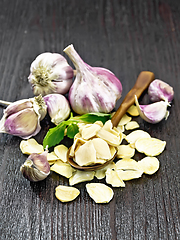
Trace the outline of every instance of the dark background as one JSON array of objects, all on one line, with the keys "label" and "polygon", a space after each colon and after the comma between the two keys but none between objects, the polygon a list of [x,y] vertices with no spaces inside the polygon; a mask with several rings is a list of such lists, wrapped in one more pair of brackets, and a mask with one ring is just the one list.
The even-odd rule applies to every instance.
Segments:
[{"label": "dark background", "polygon": [[[148,131],[151,135],[167,142],[166,149],[158,158],[160,162],[160,170],[152,176],[146,175],[139,179],[126,182],[126,188],[114,188],[114,199],[108,204],[96,204],[88,195],[85,189],[85,182],[76,186],[81,192],[80,196],[74,201],[70,203],[62,203],[55,198],[54,188],[60,184],[68,185],[68,180],[54,173],[45,180],[38,183],[30,183],[23,178],[19,170],[26,157],[21,152],[19,146],[21,139],[5,134],[0,133],[0,239],[17,240],[28,240],[91,239],[102,240],[158,239],[167,240],[180,239],[180,106],[180,6],[180,1],[170,0],[99,0],[66,0],[62,1],[54,0],[17,0],[11,1],[0,0],[0,99],[12,102],[24,98],[34,97],[27,79],[31,63],[39,53],[48,51],[63,54],[71,65],[73,64],[63,52],[64,48],[72,43],[84,61],[93,66],[100,66],[110,69],[121,80],[123,87],[123,94],[117,106],[134,84],[139,73],[144,70],[148,70],[154,72],[156,78],[162,79],[173,87],[175,92],[175,97],[170,109],[170,115],[167,121],[163,121],[155,125],[149,124],[138,118],[141,129]],[[43,124],[43,129],[35,139],[41,142],[47,130],[48,118]],[[140,100],[141,104],[147,104],[149,100],[146,94]],[[3,113],[4,108],[0,107],[0,117]]]}]

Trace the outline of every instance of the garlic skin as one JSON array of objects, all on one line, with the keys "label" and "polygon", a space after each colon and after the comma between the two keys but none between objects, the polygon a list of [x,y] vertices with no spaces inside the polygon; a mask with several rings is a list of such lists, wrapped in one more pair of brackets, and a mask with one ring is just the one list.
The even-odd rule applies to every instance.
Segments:
[{"label": "garlic skin", "polygon": [[69,90],[69,89],[72,84],[74,73],[72,67],[68,64],[66,59],[61,55],[57,53],[54,53],[46,52],[37,56],[35,60],[32,63],[30,67],[30,74],[28,78],[28,80],[31,85],[31,86],[35,96],[40,94],[43,96],[51,93],[55,93],[66,94]]},{"label": "garlic skin", "polygon": [[66,119],[67,119],[70,114],[70,108],[68,100],[62,95],[60,94],[49,94],[43,97],[45,102],[47,106],[47,110],[50,117],[51,117],[51,121],[56,125],[57,125]]},{"label": "garlic skin", "polygon": [[167,111],[167,106],[168,108],[169,104],[167,101],[163,101],[157,102],[147,105],[139,105],[137,97],[135,95],[135,102],[140,115],[142,119],[143,119],[147,122],[154,124],[158,123],[159,122],[165,118],[166,121],[169,115],[169,111]]},{"label": "garlic skin", "polygon": [[69,91],[69,101],[72,108],[75,112],[79,114],[83,114],[93,112],[97,112],[108,113],[112,111],[116,104],[116,102],[121,96],[122,90],[122,86],[120,81],[112,72],[107,69],[99,67],[92,67],[87,64],[83,61],[75,50],[72,44],[64,49],[64,51],[69,57],[73,63],[77,71],[75,79]]},{"label": "garlic skin", "polygon": [[23,139],[27,139],[33,136],[34,136],[41,130],[40,121],[46,116],[47,112],[47,107],[41,95],[38,96],[33,98],[21,100],[15,102],[10,104],[4,111],[4,115],[0,121],[0,132],[3,133],[11,134],[12,135],[21,137]]},{"label": "garlic skin", "polygon": [[173,100],[174,96],[174,91],[172,87],[168,84],[159,79],[155,79],[149,86],[148,91],[149,96],[151,101],[154,102],[156,102],[162,100],[170,102]]},{"label": "garlic skin", "polygon": [[48,152],[47,150],[40,154],[34,153],[33,153],[28,157],[24,164],[20,167],[20,171],[21,171],[24,177],[30,181],[35,182],[44,180],[50,173],[50,166],[47,160],[47,156]]}]

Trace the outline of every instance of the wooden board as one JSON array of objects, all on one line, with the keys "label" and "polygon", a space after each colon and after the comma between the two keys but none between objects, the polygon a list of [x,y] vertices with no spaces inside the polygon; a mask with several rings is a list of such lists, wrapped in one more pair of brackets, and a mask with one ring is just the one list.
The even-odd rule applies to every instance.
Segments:
[{"label": "wooden board", "polygon": [[[133,85],[140,71],[146,70],[154,72],[156,78],[161,79],[170,84],[175,89],[175,97],[171,107],[168,120],[155,125],[149,124],[138,118],[141,129],[148,131],[151,135],[167,142],[165,151],[159,156],[160,168],[158,172],[152,176],[144,175],[140,179],[128,181],[125,188],[114,188],[114,199],[108,204],[96,204],[88,195],[85,189],[85,182],[76,186],[81,192],[80,196],[74,201],[70,203],[62,203],[55,198],[54,191],[59,184],[68,185],[68,179],[53,173],[44,181],[37,183],[31,183],[24,179],[20,171],[20,167],[27,157],[21,153],[19,146],[21,139],[4,133],[0,133],[0,240],[39,240],[80,239],[87,240],[94,239],[98,240],[163,239],[180,239],[180,105],[180,13],[180,2],[173,0],[141,0],[137,1],[129,0],[116,1],[74,0],[59,1],[39,0],[0,1],[0,99],[12,102],[21,99],[33,97],[33,93],[27,80],[31,63],[37,55],[43,52],[57,52],[64,55],[72,66],[71,60],[62,52],[64,48],[72,43],[84,61],[93,66],[100,66],[110,69],[121,80],[123,88],[122,98],[118,101],[117,107]],[[42,122],[42,130],[36,137],[37,141],[41,142],[49,126],[48,118]],[[146,93],[140,100],[140,104],[147,104],[149,100]],[[0,116],[4,115],[2,107],[0,107]]]}]

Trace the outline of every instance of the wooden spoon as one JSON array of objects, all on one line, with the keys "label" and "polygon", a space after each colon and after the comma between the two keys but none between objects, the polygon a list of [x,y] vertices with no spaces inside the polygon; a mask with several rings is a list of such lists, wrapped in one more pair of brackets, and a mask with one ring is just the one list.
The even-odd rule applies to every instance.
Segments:
[{"label": "wooden spoon", "polygon": [[[147,89],[149,85],[155,78],[154,73],[153,73],[149,71],[142,71],[139,75],[134,86],[128,93],[125,97],[123,101],[120,106],[116,112],[113,116],[111,120],[113,125],[113,127],[117,127],[117,126],[119,122],[130,106],[132,106],[135,102],[135,95],[139,98],[143,92]],[[111,162],[113,161],[116,156],[117,152],[114,154],[113,158],[109,160],[105,163],[103,164],[99,164],[88,166],[79,166],[75,161],[74,163],[73,159],[69,156],[70,148],[67,155],[68,156],[67,159],[70,165],[74,168],[80,170],[84,170],[88,171],[97,170],[103,168]]]}]

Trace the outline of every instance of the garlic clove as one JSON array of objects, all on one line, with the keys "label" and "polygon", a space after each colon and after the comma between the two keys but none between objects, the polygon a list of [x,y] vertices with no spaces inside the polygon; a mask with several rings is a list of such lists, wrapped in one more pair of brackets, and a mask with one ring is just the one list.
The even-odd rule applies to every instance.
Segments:
[{"label": "garlic clove", "polygon": [[76,188],[68,186],[59,185],[59,186],[55,188],[55,195],[57,198],[58,199],[62,202],[69,202],[74,200],[80,193],[80,191]]},{"label": "garlic clove", "polygon": [[148,156],[156,156],[163,152],[165,148],[166,144],[166,141],[163,141],[159,139],[155,138],[151,138],[153,137],[149,138],[144,138],[138,139],[135,143],[135,147],[137,151],[143,153]]},{"label": "garlic clove", "polygon": [[55,172],[67,178],[70,178],[75,170],[71,167],[71,165],[60,160],[58,160],[52,165],[54,166],[51,166],[50,170]]},{"label": "garlic clove", "polygon": [[102,183],[90,183],[86,184],[86,189],[90,197],[97,203],[106,203],[110,202],[114,195],[114,193],[112,189],[108,186]]},{"label": "garlic clove", "polygon": [[167,110],[168,105],[169,107],[169,103],[167,101],[163,101],[157,102],[147,105],[139,105],[137,97],[135,95],[135,102],[138,109],[139,113],[141,117],[141,118],[150,123],[154,124],[159,122],[165,118],[166,119],[167,119],[169,112]]},{"label": "garlic clove", "polygon": [[77,71],[75,79],[69,91],[69,98],[70,104],[72,108],[76,113],[81,114],[92,112],[99,112],[108,113],[112,111],[115,106],[116,102],[121,96],[122,91],[122,87],[121,83],[112,72],[106,69],[97,67],[92,67],[87,64],[83,61],[75,50],[72,44],[64,49],[64,52],[69,56],[73,63]]},{"label": "garlic clove", "polygon": [[0,121],[0,132],[7,133],[13,135],[18,136],[24,139],[27,139],[31,137],[36,135],[41,129],[40,122],[45,116],[47,112],[47,107],[41,95],[38,96],[33,98],[22,100],[20,100],[10,104],[5,110],[2,118]]},{"label": "garlic clove", "polygon": [[113,169],[107,169],[105,176],[106,174],[106,181],[107,183],[112,185],[114,187],[125,187],[125,183],[123,181],[119,176],[117,172],[118,171],[116,171]]},{"label": "garlic clove", "polygon": [[[7,118],[4,123],[4,132],[12,135],[19,136],[22,138],[26,139],[28,135],[28,138],[35,135],[33,134],[40,131],[40,128],[37,123],[38,123],[38,117],[34,111],[33,109],[26,109],[15,113]],[[31,120],[31,121],[28,120],[32,119]]]},{"label": "garlic clove", "polygon": [[20,144],[20,148],[23,154],[27,154],[29,155],[33,153],[37,153],[39,154],[45,151],[44,150],[44,149],[42,145],[37,142],[34,138],[31,138],[27,140],[22,140]]},{"label": "garlic clove", "polygon": [[30,181],[35,182],[43,180],[50,174],[50,166],[47,160],[47,151],[42,152],[44,153],[40,153],[42,154],[33,153],[29,156],[25,162],[21,167],[20,170],[25,178],[29,180]]},{"label": "garlic clove", "polygon": [[56,125],[57,125],[66,119],[67,119],[70,114],[70,107],[68,101],[63,95],[59,94],[49,94],[43,97],[43,98],[47,106],[47,110],[50,117],[51,117],[51,121]]},{"label": "garlic clove", "polygon": [[37,95],[41,94],[43,96],[48,94],[55,93],[63,94],[67,93],[69,89],[72,84],[74,73],[72,67],[68,64],[66,59],[61,55],[57,53],[54,53],[46,52],[37,56],[35,60],[32,63],[30,69],[30,74],[28,78],[28,80],[32,87],[34,94]]},{"label": "garlic clove", "polygon": [[148,91],[149,96],[151,101],[154,102],[156,102],[162,100],[169,102],[171,102],[173,100],[174,96],[174,91],[172,87],[168,84],[159,79],[155,79],[149,86]]},{"label": "garlic clove", "polygon": [[94,171],[83,171],[77,170],[69,179],[69,185],[75,185],[79,183],[93,180],[95,173]]}]

